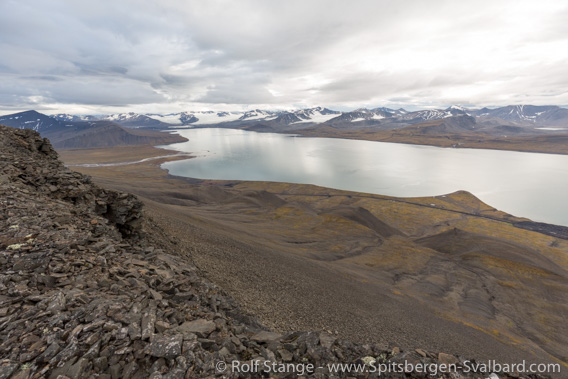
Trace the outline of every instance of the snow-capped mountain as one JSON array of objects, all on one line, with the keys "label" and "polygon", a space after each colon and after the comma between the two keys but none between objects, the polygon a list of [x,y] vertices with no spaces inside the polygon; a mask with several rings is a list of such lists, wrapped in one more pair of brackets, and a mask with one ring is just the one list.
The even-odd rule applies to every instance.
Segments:
[{"label": "snow-capped mountain", "polygon": [[347,122],[354,123],[364,121],[377,121],[394,117],[392,113],[377,109],[370,110],[365,108],[361,108],[354,111],[342,113],[336,117],[329,120],[330,123],[335,124],[343,123]]},{"label": "snow-capped mountain", "polygon": [[409,112],[402,108],[397,109],[393,109],[384,107],[377,107],[369,110],[377,112],[378,111],[379,111],[392,114],[395,115],[403,115]]},{"label": "snow-capped mountain", "polygon": [[276,123],[288,125],[294,123],[322,123],[340,114],[340,112],[330,110],[326,108],[317,107],[293,111],[270,111],[257,109],[243,112],[229,112],[201,111],[174,113],[165,115],[155,114],[147,114],[147,116],[165,123],[173,125],[209,125],[230,122],[244,122],[271,121]]},{"label": "snow-capped mountain", "polygon": [[559,106],[544,106],[522,105],[515,105],[492,109],[484,108],[471,113],[477,117],[486,118],[496,118],[517,123],[525,124],[529,123],[547,125],[557,125],[568,126],[568,109],[557,107]]},{"label": "snow-capped mountain", "polygon": [[467,109],[463,107],[454,105],[451,106],[444,110],[453,116],[460,116],[467,115],[471,115]]},{"label": "snow-capped mountain", "polygon": [[146,116],[159,121],[163,123],[176,126],[179,125],[188,125],[199,120],[192,113],[188,112],[181,112],[179,113],[172,113],[164,115],[158,114],[147,114]]},{"label": "snow-capped mountain", "polygon": [[315,123],[322,123],[327,121],[333,118],[338,116],[341,112],[331,110],[326,108],[320,107],[316,107],[314,108],[303,109],[298,111],[290,112],[299,120],[290,123],[306,123],[310,122]]},{"label": "snow-capped mountain", "polygon": [[111,121],[127,127],[155,127],[166,126],[160,121],[150,117],[132,112],[126,113],[114,114],[100,117],[99,120]]},{"label": "snow-capped mountain", "polygon": [[198,125],[210,124],[214,124],[226,122],[234,121],[240,118],[242,114],[237,112],[226,112],[204,111],[199,112],[194,112],[193,115],[198,119],[192,123]]},{"label": "snow-capped mountain", "polygon": [[393,114],[397,113],[397,110],[391,109],[392,108],[382,107],[378,107],[376,108],[370,109],[370,111],[378,111],[385,112]]},{"label": "snow-capped mountain", "polygon": [[452,105],[446,110],[452,110],[461,111],[465,113],[467,113],[468,109],[464,107],[457,105]]},{"label": "snow-capped mountain", "polygon": [[57,120],[65,122],[76,122],[91,121],[95,121],[99,120],[99,118],[95,116],[89,115],[76,115],[61,113],[63,114],[57,114],[49,116]]},{"label": "snow-capped mountain", "polygon": [[277,117],[278,113],[273,111],[268,111],[256,109],[251,111],[244,112],[241,117],[238,118],[238,120],[248,120],[246,121],[255,120],[267,120],[272,119]]},{"label": "snow-capped mountain", "polygon": [[292,112],[280,112],[276,118],[272,118],[272,117],[268,120],[266,121],[271,121],[273,124],[286,125],[305,122],[310,122],[310,121],[299,117]]},{"label": "snow-capped mountain", "polygon": [[340,112],[321,107],[316,107],[314,108],[310,108],[292,111],[283,111],[275,113],[272,115],[264,118],[263,121],[270,121],[275,124],[283,125],[300,124],[304,123],[308,124],[317,123],[315,124],[323,123],[335,117],[340,114]]},{"label": "snow-capped mountain", "polygon": [[401,120],[413,122],[418,122],[434,120],[440,119],[452,116],[452,112],[448,111],[440,110],[434,109],[436,110],[424,110],[412,112],[409,112],[405,114],[400,116]]},{"label": "snow-capped mountain", "polygon": [[230,112],[200,111],[194,112],[187,112],[173,113],[164,115],[156,114],[147,114],[147,116],[165,123],[172,125],[188,125],[193,124],[193,125],[216,124],[224,122],[237,121],[243,114],[239,112]]},{"label": "snow-capped mountain", "polygon": [[3,116],[0,116],[0,124],[21,129],[32,129],[41,133],[47,130],[51,130],[65,127],[64,123],[51,117],[32,110]]},{"label": "snow-capped mountain", "polygon": [[[319,107],[285,111],[274,111],[257,109],[243,112],[209,111],[192,111],[163,114],[139,114],[134,112],[113,114],[104,116],[80,115],[61,113],[49,117],[33,111],[24,112],[0,117],[0,123],[21,128],[42,129],[89,122],[104,121],[112,122],[128,128],[169,128],[179,126],[217,125],[222,124],[235,127],[249,127],[253,130],[286,130],[295,130],[322,124],[343,128],[356,128],[379,127],[384,130],[393,129],[426,122],[463,116],[472,116],[481,129],[508,126],[520,127],[528,131],[536,129],[556,130],[568,128],[568,109],[555,106],[518,105],[495,108],[469,109],[455,104],[445,109],[434,109],[411,111],[381,107],[371,109],[361,108],[353,111],[341,112]],[[455,120],[456,123],[464,120]]]}]

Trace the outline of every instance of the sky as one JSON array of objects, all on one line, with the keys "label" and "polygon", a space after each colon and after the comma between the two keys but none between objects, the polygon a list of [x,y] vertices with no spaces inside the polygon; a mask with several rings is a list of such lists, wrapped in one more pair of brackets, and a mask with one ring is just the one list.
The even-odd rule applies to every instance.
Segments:
[{"label": "sky", "polygon": [[0,0],[0,114],[33,109],[46,113],[98,114],[131,111],[142,113],[163,113],[196,110],[289,109],[322,106],[340,110],[381,106],[410,109],[442,108],[454,104],[470,107],[501,106],[512,104],[567,105],[568,99],[568,2],[555,0],[460,0],[353,0],[349,1],[319,0],[212,0],[202,1],[180,0]]}]

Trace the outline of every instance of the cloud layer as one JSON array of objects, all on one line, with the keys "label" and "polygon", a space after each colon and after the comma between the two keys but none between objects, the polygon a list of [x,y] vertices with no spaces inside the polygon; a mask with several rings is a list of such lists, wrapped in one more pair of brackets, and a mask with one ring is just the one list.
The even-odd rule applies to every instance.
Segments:
[{"label": "cloud layer", "polygon": [[130,109],[141,112],[170,111],[193,109],[239,109],[255,107],[283,108],[322,105],[333,107],[388,106],[424,107],[457,104],[476,106],[516,104],[568,104],[568,4],[554,0],[528,1],[444,1],[333,1],[323,0],[278,2],[261,0],[188,2],[181,0],[136,0],[85,2],[70,0],[40,0],[20,1],[4,0],[0,5],[0,112],[28,109],[101,113]]}]

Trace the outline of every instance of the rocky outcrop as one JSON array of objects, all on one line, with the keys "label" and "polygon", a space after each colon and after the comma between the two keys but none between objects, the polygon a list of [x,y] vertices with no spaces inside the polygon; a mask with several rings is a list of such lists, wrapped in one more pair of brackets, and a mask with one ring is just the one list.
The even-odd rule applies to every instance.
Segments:
[{"label": "rocky outcrop", "polygon": [[86,213],[94,213],[105,218],[125,236],[137,236],[140,228],[140,222],[142,203],[131,194],[122,194],[102,189],[93,185],[88,177],[67,169],[57,159],[57,154],[47,138],[42,138],[35,132],[25,129],[21,130],[2,128],[4,132],[10,131],[9,135],[3,133],[3,137],[0,141],[0,158],[2,162],[2,171],[0,175],[0,183],[7,186],[18,186],[41,196],[64,201],[74,206],[77,212]]},{"label": "rocky outcrop", "polygon": [[[255,377],[297,377],[299,373],[309,377],[378,377],[378,369],[398,370],[405,363],[428,365],[430,372],[440,369],[435,364],[467,365],[465,358],[419,350],[402,352],[396,346],[362,345],[340,340],[325,332],[293,332],[283,335],[268,331],[217,287],[204,279],[189,257],[167,250],[176,244],[150,220],[142,218],[142,203],[133,196],[106,190],[92,184],[89,178],[66,169],[59,161],[49,142],[32,131],[0,127],[0,378],[148,378]],[[461,368],[459,375],[438,373],[437,377],[467,378],[488,377],[490,373],[475,374]],[[385,373],[381,377],[430,378],[430,373]],[[341,363],[353,366],[329,366]]]}]

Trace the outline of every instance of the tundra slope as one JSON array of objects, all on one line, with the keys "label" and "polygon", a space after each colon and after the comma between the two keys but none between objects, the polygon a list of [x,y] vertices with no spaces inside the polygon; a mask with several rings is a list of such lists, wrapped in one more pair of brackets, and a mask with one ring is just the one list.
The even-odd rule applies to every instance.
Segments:
[{"label": "tundra slope", "polygon": [[[288,329],[313,329],[337,331],[342,337],[371,343],[395,341],[403,348],[419,346],[433,350],[451,351],[480,358],[512,362],[521,359],[558,362],[564,361],[567,353],[565,314],[568,297],[566,274],[568,241],[552,234],[558,229],[544,229],[550,236],[523,229],[529,221],[500,212],[463,191],[443,196],[405,199],[335,190],[313,186],[281,183],[200,181],[169,176],[153,162],[109,167],[76,167],[104,186],[136,193],[152,211],[155,220],[189,249],[206,245],[193,258],[214,282],[220,284],[266,324],[282,332]],[[104,157],[111,160],[112,151],[62,151],[64,161],[72,164],[93,163]],[[132,149],[132,154],[138,158],[139,149]]]},{"label": "tundra slope", "polygon": [[[142,204],[134,196],[103,189],[92,184],[89,178],[66,169],[59,161],[49,142],[33,131],[12,129],[0,126],[0,190],[1,194],[0,231],[0,378],[133,378],[248,377],[252,375],[215,372],[216,362],[248,361],[252,359],[277,363],[314,363],[317,367],[332,362],[366,362],[461,363],[463,358],[441,353],[437,354],[418,349],[404,352],[375,344],[355,344],[321,332],[293,332],[282,335],[268,331],[221,290],[204,279],[187,254],[180,250],[175,241],[141,213]],[[382,377],[428,378],[429,374],[395,374]],[[308,377],[331,376],[324,367]],[[333,377],[348,377],[353,373],[342,373]],[[480,377],[470,373],[462,377]]]}]

